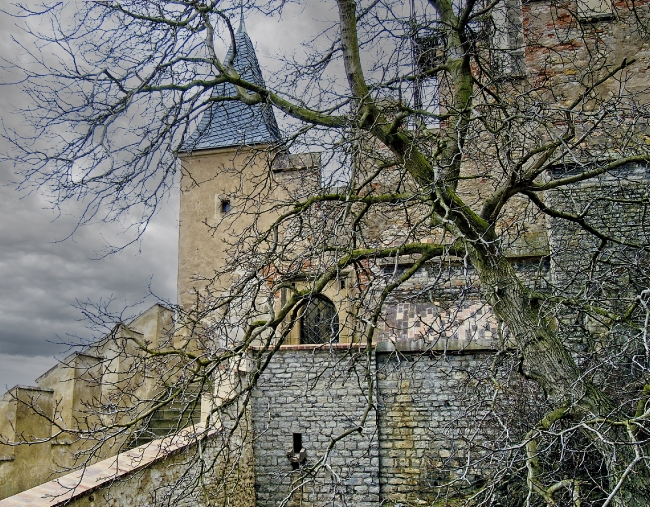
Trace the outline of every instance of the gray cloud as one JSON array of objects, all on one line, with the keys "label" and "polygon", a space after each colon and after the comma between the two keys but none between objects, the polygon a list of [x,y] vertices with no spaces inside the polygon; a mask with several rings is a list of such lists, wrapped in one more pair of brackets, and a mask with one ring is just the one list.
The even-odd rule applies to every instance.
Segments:
[{"label": "gray cloud", "polygon": [[[57,213],[51,210],[43,194],[36,192],[29,195],[16,191],[14,169],[9,163],[0,165],[0,390],[18,384],[30,384],[56,362],[55,355],[63,355],[68,348],[62,342],[74,342],[78,336],[89,340],[99,335],[98,331],[89,330],[80,310],[74,306],[78,300],[98,302],[114,299],[109,309],[117,313],[124,307],[135,305],[127,312],[132,314],[142,311],[157,301],[148,288],[159,298],[174,302],[176,298],[177,215],[177,194],[161,207],[141,242],[130,246],[117,255],[97,260],[98,254],[108,244],[123,244],[129,240],[121,224],[91,223],[75,232],[76,218],[82,212],[73,205]],[[0,108],[4,127],[20,127],[21,117],[14,112],[25,100],[17,86],[4,85],[0,89]],[[15,25],[15,19],[0,14],[0,52],[4,59],[20,58],[21,51],[11,38],[30,42]],[[3,66],[0,77],[4,84],[15,77]],[[8,143],[0,139],[0,154],[5,155],[10,149]],[[75,235],[66,239],[73,230]]]},{"label": "gray cloud", "polygon": [[[145,301],[128,312],[143,311],[157,299],[148,293],[150,283],[152,292],[161,298],[174,302],[176,294],[177,207],[174,199],[163,206],[141,242],[109,258],[97,259],[96,252],[104,246],[104,241],[120,242],[121,228],[114,224],[92,224],[78,230],[72,238],[62,241],[74,228],[75,218],[65,215],[57,217],[50,211],[43,208],[43,201],[37,194],[23,197],[10,186],[1,186],[0,191],[0,290],[0,386],[28,383],[29,379],[12,377],[18,372],[33,372],[28,357],[36,356],[36,364],[42,364],[42,356],[49,356],[66,349],[57,343],[74,341],[76,336],[92,339],[94,333],[87,329],[79,309],[73,306],[77,300],[96,302],[114,297],[110,310],[119,312],[123,307]],[[24,369],[16,369],[16,362],[24,363]]]},{"label": "gray cloud", "polygon": [[[77,230],[71,238],[65,239],[75,228],[76,218],[81,211],[72,205],[57,214],[51,210],[45,197],[38,193],[27,195],[19,193],[10,182],[15,179],[13,166],[0,164],[0,317],[0,392],[6,385],[30,384],[56,362],[54,356],[64,354],[66,347],[59,343],[74,341],[75,336],[90,339],[98,334],[87,329],[80,310],[74,307],[76,300],[100,302],[114,297],[111,309],[117,312],[126,305],[140,304],[130,309],[131,313],[142,311],[158,300],[148,293],[148,283],[158,297],[174,302],[176,298],[178,195],[173,195],[161,208],[140,242],[111,257],[93,261],[108,242],[114,245],[126,242],[123,229],[119,224],[94,223]],[[268,79],[280,65],[278,57],[291,55],[307,33],[317,33],[330,25],[337,15],[322,3],[310,3],[305,8],[288,3],[282,17],[270,19],[258,13],[247,16],[247,26]],[[15,25],[15,20],[0,13],[0,54],[7,60],[20,57],[20,50],[12,40],[12,36],[29,44],[33,43]],[[21,117],[12,112],[25,100],[17,86],[2,86],[0,90],[0,109],[4,126],[20,127]],[[0,70],[0,81],[5,82],[13,80],[5,68]],[[5,154],[10,147],[0,139],[0,154]]]}]

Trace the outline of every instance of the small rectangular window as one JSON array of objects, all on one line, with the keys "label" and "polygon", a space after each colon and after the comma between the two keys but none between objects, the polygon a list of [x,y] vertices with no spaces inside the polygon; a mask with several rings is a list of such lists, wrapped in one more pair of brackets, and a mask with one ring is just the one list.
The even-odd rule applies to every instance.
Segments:
[{"label": "small rectangular window", "polygon": [[[294,456],[298,457],[303,447],[302,440],[302,433],[293,433],[293,452]],[[295,470],[299,469],[300,465],[299,461],[295,460],[297,461],[292,461],[292,469]]]},{"label": "small rectangular window", "polygon": [[220,220],[227,214],[232,212],[235,201],[235,195],[230,193],[226,193],[222,194],[214,194],[214,216],[215,220]]},{"label": "small rectangular window", "polygon": [[293,433],[293,452],[298,454],[301,450],[303,446],[302,441],[302,433]]}]

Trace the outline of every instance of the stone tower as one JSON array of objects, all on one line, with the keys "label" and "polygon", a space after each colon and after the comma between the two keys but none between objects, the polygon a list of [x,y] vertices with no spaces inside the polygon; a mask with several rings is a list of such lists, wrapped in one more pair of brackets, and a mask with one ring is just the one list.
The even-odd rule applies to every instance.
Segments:
[{"label": "stone tower", "polygon": [[[178,302],[186,308],[196,304],[196,294],[210,285],[217,290],[228,285],[227,276],[218,276],[227,264],[240,234],[259,218],[258,208],[272,190],[265,180],[273,157],[280,147],[280,132],[271,107],[267,104],[246,105],[238,101],[214,102],[205,112],[196,131],[181,147],[179,154],[182,169],[179,229]],[[235,51],[233,66],[244,79],[265,86],[261,70],[242,17],[234,42],[224,61],[228,61]],[[236,96],[236,90],[232,84],[221,84],[214,89],[213,96]]]},{"label": "stone tower", "polygon": [[[283,141],[270,104],[246,105],[239,101],[214,102],[205,112],[194,134],[182,145],[179,154],[182,170],[179,233],[178,302],[187,311],[198,310],[200,320],[210,313],[211,297],[225,294],[241,274],[236,267],[254,265],[243,260],[265,248],[261,237],[285,207],[320,190],[320,157],[318,153],[290,154]],[[264,86],[262,73],[242,17],[234,42],[224,61],[228,62],[234,51],[233,68],[246,80]],[[340,311],[346,312],[345,295],[336,284],[330,284],[322,293]],[[222,84],[214,90],[213,97],[234,97],[237,92],[233,84]],[[285,341],[292,343],[300,343],[300,325],[295,327]],[[341,342],[352,340],[350,330],[343,326],[340,334]],[[227,334],[238,333],[236,324]],[[266,267],[257,265],[258,270]]]}]

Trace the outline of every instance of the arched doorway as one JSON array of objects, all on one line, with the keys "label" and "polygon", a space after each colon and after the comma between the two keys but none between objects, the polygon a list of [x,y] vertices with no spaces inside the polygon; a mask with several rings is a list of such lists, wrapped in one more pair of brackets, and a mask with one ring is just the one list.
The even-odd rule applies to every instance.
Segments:
[{"label": "arched doorway", "polygon": [[330,300],[323,296],[316,296],[307,303],[301,313],[300,340],[300,344],[311,344],[338,343],[339,339],[339,320],[335,305]]}]

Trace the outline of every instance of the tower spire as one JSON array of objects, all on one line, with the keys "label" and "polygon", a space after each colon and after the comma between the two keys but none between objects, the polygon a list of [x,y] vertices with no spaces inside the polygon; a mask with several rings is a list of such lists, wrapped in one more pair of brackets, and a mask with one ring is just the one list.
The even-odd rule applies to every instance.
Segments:
[{"label": "tower spire", "polygon": [[240,22],[239,27],[237,31],[237,33],[247,33],[244,19],[244,15],[243,2],[244,1],[240,2]]},{"label": "tower spire", "polygon": [[[264,103],[248,105],[238,100],[222,100],[223,96],[237,98],[238,93],[234,85],[227,83],[220,83],[213,88],[212,96],[221,98],[207,107],[195,131],[179,148],[180,153],[202,150],[261,144],[274,144],[281,141],[281,135],[270,104]],[[241,21],[235,36],[234,46],[229,49],[224,61],[228,61],[233,53],[233,47],[237,48],[232,65],[242,78],[261,87],[265,87],[261,69],[255,53],[254,47],[246,30],[244,18],[243,0],[241,0],[240,7]]]}]

